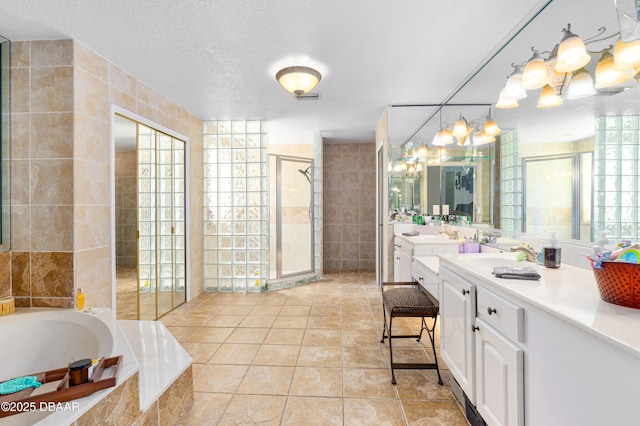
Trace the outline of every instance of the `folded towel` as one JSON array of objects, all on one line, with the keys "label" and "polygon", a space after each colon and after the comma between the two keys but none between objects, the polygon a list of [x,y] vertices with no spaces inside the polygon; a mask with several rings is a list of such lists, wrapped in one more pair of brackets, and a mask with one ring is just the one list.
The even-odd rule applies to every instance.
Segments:
[{"label": "folded towel", "polygon": [[411,236],[416,236],[420,235],[420,233],[416,231],[411,231],[413,232],[406,232],[401,234],[404,236],[408,236],[413,237]]},{"label": "folded towel", "polygon": [[515,268],[509,267],[494,267],[493,272],[494,275],[499,278],[512,279],[535,280],[539,280],[541,276],[534,268],[530,267]]},{"label": "folded towel", "polygon": [[41,386],[41,383],[37,380],[36,376],[25,376],[8,380],[0,384],[0,395],[5,395],[14,393],[32,387],[37,388]]}]

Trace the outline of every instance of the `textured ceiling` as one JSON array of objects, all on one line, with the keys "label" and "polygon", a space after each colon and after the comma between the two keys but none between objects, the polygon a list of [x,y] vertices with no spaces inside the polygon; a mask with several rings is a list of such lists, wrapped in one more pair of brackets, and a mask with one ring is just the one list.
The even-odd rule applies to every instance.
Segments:
[{"label": "textured ceiling", "polygon": [[[270,119],[272,142],[310,142],[314,131],[320,131],[325,137],[370,141],[385,105],[437,103],[447,98],[499,44],[547,1],[535,0],[396,0],[279,0],[268,2],[260,0],[126,0],[0,0],[0,33],[12,40],[74,38],[203,119]],[[274,76],[278,68],[297,64],[315,66],[324,76],[316,90],[320,100],[297,101],[276,83]],[[493,103],[509,69],[509,62],[526,60],[528,46],[523,51],[505,56],[492,72],[474,80],[475,84],[455,97],[453,101]],[[560,30],[569,19],[597,20],[601,15],[584,4],[613,6],[613,0],[585,0],[578,11],[567,12],[573,0],[555,0],[552,25],[538,27],[546,39],[543,49],[549,49],[561,37]],[[521,46],[535,44],[527,39]]]}]

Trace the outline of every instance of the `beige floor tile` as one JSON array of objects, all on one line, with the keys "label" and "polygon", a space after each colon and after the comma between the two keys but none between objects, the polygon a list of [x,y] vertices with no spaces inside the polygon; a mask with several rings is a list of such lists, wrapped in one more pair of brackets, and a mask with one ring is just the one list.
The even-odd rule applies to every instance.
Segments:
[{"label": "beige floor tile", "polygon": [[182,343],[188,341],[188,337],[194,332],[201,327],[179,326],[168,326],[167,328],[171,333],[177,341]]},{"label": "beige floor tile", "polygon": [[187,336],[185,341],[189,342],[198,343],[223,343],[234,330],[234,328],[229,327],[225,328],[219,327],[212,327],[204,326],[197,329]]},{"label": "beige floor tile", "polygon": [[303,345],[328,346],[337,346],[341,345],[342,340],[341,336],[342,334],[340,330],[324,329],[306,329],[304,336]]},{"label": "beige floor tile", "polygon": [[342,397],[342,368],[310,367],[297,367],[295,371],[291,388],[290,394],[293,395],[331,397]]},{"label": "beige floor tile", "polygon": [[399,401],[395,399],[364,399],[344,398],[344,425],[378,425],[401,426],[405,425]]},{"label": "beige floor tile", "polygon": [[294,367],[267,366],[250,366],[244,378],[240,384],[236,392],[246,394],[288,395],[294,371]]},{"label": "beige floor tile", "polygon": [[221,307],[219,313],[223,315],[246,315],[253,309],[253,305],[226,305]]},{"label": "beige floor tile", "polygon": [[216,343],[195,343],[185,342],[187,343],[182,343],[182,345],[192,358],[194,363],[206,363],[211,357],[215,351],[219,348],[220,344]]},{"label": "beige floor tile", "polygon": [[211,327],[236,327],[244,319],[245,315],[213,315],[210,319],[205,325]]},{"label": "beige floor tile", "polygon": [[269,328],[236,328],[227,339],[225,343],[262,343],[269,331]]},{"label": "beige floor tile", "polygon": [[344,329],[342,332],[342,346],[373,346],[379,344],[382,334],[382,327],[378,330],[368,329],[364,330]]},{"label": "beige floor tile", "polygon": [[341,358],[341,348],[338,346],[302,346],[300,352],[298,359],[298,365],[301,366],[335,367],[342,367]]},{"label": "beige floor tile", "polygon": [[249,315],[260,315],[277,316],[280,312],[283,306],[279,305],[256,305],[249,313]]},{"label": "beige floor tile", "polygon": [[298,397],[289,397],[286,406],[282,421],[282,426],[297,426],[307,424],[312,424],[315,426],[343,425],[343,410],[341,398]]},{"label": "beige floor tile", "polygon": [[250,327],[254,328],[259,327],[266,328],[270,328],[276,319],[275,315],[270,316],[264,315],[247,315],[243,320],[237,327]]},{"label": "beige floor tile", "polygon": [[275,426],[280,425],[286,402],[286,396],[256,395],[235,395],[230,402],[218,425],[223,426],[239,426],[254,425]]},{"label": "beige floor tile", "polygon": [[322,305],[314,304],[311,308],[310,315],[315,316],[329,316],[340,315],[342,310],[340,305]]},{"label": "beige floor tile", "polygon": [[440,426],[467,426],[468,424],[461,411],[455,401],[431,401],[409,400],[403,400],[401,403],[409,425]]},{"label": "beige floor tile", "polygon": [[395,370],[396,383],[396,387],[399,397],[402,399],[442,400],[451,400],[454,398],[450,388],[450,376],[448,371],[441,371],[441,376],[445,385],[439,385],[436,370]]},{"label": "beige floor tile", "polygon": [[194,392],[193,403],[179,421],[179,425],[199,426],[206,425],[213,425],[217,424],[226,408],[233,395],[231,394],[223,394]]},{"label": "beige floor tile", "polygon": [[260,347],[260,344],[248,344],[226,343],[221,345],[212,357],[208,361],[209,364],[220,364],[243,365],[250,365]]},{"label": "beige floor tile", "polygon": [[311,306],[307,305],[286,305],[281,308],[279,315],[284,316],[308,316],[311,310]]},{"label": "beige floor tile", "polygon": [[195,377],[204,365],[205,364],[197,363],[193,363],[192,366],[192,377]]},{"label": "beige floor tile", "polygon": [[247,366],[219,365],[207,364],[201,368],[200,372],[195,377],[193,382],[194,392],[206,392],[229,393],[234,393],[242,380],[248,368]]},{"label": "beige floor tile", "polygon": [[211,317],[210,315],[192,314],[187,314],[185,315],[177,315],[171,325],[174,326],[186,326],[191,327],[200,326],[204,325],[207,321],[209,321]]},{"label": "beige floor tile", "polygon": [[351,368],[387,368],[389,364],[386,358],[386,353],[382,345],[378,345],[376,346],[343,346],[342,350],[343,354],[343,366]]},{"label": "beige floor tile", "polygon": [[272,325],[273,328],[295,328],[302,329],[306,328],[308,317],[306,316],[284,316],[280,314]]},{"label": "beige floor tile", "polygon": [[273,344],[298,345],[302,344],[303,338],[305,335],[305,329],[280,329],[272,328],[267,335],[263,343],[266,344]]},{"label": "beige floor tile", "polygon": [[337,316],[310,316],[307,324],[307,328],[331,329],[335,329],[337,330],[341,329],[341,319],[339,315]]},{"label": "beige floor tile", "polygon": [[343,368],[343,385],[345,397],[368,398],[396,398],[395,388],[391,383],[391,375],[389,369],[359,369]]},{"label": "beige floor tile", "polygon": [[288,296],[279,292],[267,292],[269,293],[264,293],[263,297],[262,297],[257,301],[256,306],[268,305],[271,306],[282,306],[287,302]]},{"label": "beige floor tile", "polygon": [[253,360],[252,364],[256,365],[273,366],[295,366],[297,362],[298,356],[300,349],[300,345],[280,345],[282,344],[275,345],[263,344]]}]

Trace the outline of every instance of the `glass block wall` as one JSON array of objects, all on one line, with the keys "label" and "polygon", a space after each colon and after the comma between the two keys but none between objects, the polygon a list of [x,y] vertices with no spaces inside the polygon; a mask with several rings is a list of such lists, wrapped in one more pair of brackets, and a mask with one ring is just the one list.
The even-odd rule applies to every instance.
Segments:
[{"label": "glass block wall", "polygon": [[501,205],[500,216],[500,227],[503,231],[522,232],[522,207],[523,203],[522,196],[523,187],[522,176],[522,170],[519,151],[519,133],[517,129],[503,134],[500,138],[500,201]]},{"label": "glass block wall", "polygon": [[640,157],[639,135],[640,131],[640,121],[638,116],[604,116],[596,118],[594,161],[593,165],[594,205],[593,217],[595,239],[603,232],[612,243],[620,239],[626,239],[637,240],[640,236],[640,184],[638,180]]},{"label": "glass block wall", "polygon": [[206,121],[203,126],[204,138],[203,142],[204,224],[204,278],[205,292],[258,292],[267,290],[268,282],[269,241],[268,156],[267,123],[263,121]]}]

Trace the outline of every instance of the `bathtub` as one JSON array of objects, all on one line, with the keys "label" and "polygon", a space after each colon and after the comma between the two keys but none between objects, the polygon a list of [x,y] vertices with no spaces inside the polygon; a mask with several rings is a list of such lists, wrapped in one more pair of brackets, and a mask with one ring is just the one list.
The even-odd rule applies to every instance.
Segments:
[{"label": "bathtub", "polygon": [[[70,361],[87,358],[97,358],[123,355],[123,361],[117,379],[117,386],[138,371],[138,363],[113,313],[109,310],[99,310],[92,313],[86,313],[67,310],[57,310],[37,311],[32,309],[19,311],[13,315],[0,317],[0,341],[3,348],[0,352],[0,381],[33,373],[65,367]],[[0,426],[30,424],[47,425],[70,424],[97,403],[116,387],[113,387],[76,400],[77,404],[71,411],[36,411],[14,415],[0,419]]]}]

